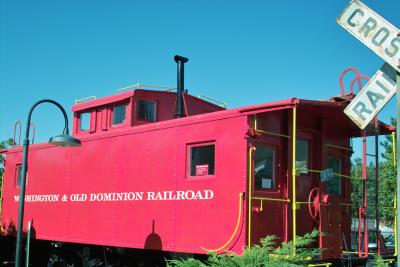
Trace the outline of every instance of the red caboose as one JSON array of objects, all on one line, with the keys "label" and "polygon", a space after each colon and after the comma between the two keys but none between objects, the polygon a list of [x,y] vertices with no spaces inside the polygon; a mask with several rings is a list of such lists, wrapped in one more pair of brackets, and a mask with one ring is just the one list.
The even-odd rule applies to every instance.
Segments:
[{"label": "red caboose", "polygon": [[[350,247],[351,212],[349,208],[351,184],[345,177],[350,175],[351,138],[361,136],[360,130],[342,113],[348,101],[339,97],[323,101],[315,101],[293,98],[282,101],[226,110],[219,106],[190,95],[186,91],[177,99],[174,92],[136,89],[113,96],[90,100],[73,106],[73,135],[81,140],[83,146],[76,148],[61,148],[46,144],[30,145],[29,167],[26,192],[24,226],[30,220],[35,231],[34,239],[65,243],[82,249],[91,245],[184,253],[205,254],[208,250],[242,252],[246,246],[258,243],[260,238],[273,234],[285,242],[316,228],[327,234],[319,238],[318,245],[326,249],[323,254],[324,259],[340,259],[344,246]],[[2,152],[8,157],[5,166],[1,223],[6,232],[16,225],[18,213],[20,169],[22,160],[21,147],[17,146]],[[321,181],[320,172],[329,168],[334,176],[326,181]],[[392,129],[381,123],[380,134],[389,133]],[[176,118],[180,111],[185,117]]]}]

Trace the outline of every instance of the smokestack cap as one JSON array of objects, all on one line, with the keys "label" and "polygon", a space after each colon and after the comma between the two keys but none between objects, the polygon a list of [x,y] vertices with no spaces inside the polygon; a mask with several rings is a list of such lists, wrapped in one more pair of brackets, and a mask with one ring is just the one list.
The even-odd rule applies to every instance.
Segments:
[{"label": "smokestack cap", "polygon": [[178,55],[176,55],[175,54],[174,59],[176,63],[180,62],[184,63],[188,62],[189,59]]}]

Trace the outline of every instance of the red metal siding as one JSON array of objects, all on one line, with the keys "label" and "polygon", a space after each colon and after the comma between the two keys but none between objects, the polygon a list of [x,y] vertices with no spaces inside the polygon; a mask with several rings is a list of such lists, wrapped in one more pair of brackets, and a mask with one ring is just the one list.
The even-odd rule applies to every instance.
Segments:
[{"label": "red metal siding", "polygon": [[[228,240],[236,225],[238,206],[238,194],[245,191],[246,179],[246,142],[247,120],[245,116],[227,119],[151,130],[112,137],[86,139],[80,148],[65,148],[49,147],[31,149],[27,195],[38,194],[59,194],[60,202],[44,202],[26,203],[25,221],[32,219],[37,238],[52,240],[139,248],[160,249],[174,251],[205,253],[202,248],[212,249],[220,246]],[[187,143],[214,141],[216,148],[216,172],[214,177],[208,178],[199,177],[186,179],[186,155]],[[147,192],[170,191],[186,191],[213,190],[213,199],[193,200],[148,200]],[[15,222],[17,217],[17,203],[13,196],[18,194],[18,190],[14,188],[7,170],[5,182],[4,206],[2,219],[4,224],[9,224],[11,219]],[[143,192],[143,200],[123,201],[90,201],[91,194],[112,192]],[[20,153],[9,153],[7,161],[7,169],[11,171]],[[233,251],[240,252],[245,242],[243,232]],[[69,197],[68,201],[62,201],[63,194]],[[87,200],[79,201],[86,194]]]}]

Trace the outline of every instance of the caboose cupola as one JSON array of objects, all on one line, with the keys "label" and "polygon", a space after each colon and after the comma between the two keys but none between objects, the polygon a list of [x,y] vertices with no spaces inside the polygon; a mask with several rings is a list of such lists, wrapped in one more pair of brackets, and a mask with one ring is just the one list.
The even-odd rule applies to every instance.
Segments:
[{"label": "caboose cupola", "polygon": [[173,89],[165,91],[164,87],[158,87],[163,89],[163,91],[150,90],[145,89],[148,85],[140,84],[128,87],[129,91],[98,99],[91,99],[85,102],[76,104],[71,108],[74,114],[73,131],[73,135],[94,135],[107,132],[125,130],[134,127],[152,123],[170,120],[180,117],[184,117],[208,113],[223,110],[224,108],[191,95],[182,90],[181,96],[182,106],[180,107],[181,111],[177,112],[179,99]]}]

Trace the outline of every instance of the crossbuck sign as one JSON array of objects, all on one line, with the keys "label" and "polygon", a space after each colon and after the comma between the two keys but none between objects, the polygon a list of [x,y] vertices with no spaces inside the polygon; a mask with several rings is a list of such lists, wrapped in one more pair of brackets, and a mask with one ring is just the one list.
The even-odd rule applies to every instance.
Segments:
[{"label": "crossbuck sign", "polygon": [[[338,18],[337,22],[387,62],[374,76],[345,109],[345,113],[362,129],[364,128],[397,91],[397,151],[400,151],[400,47],[400,31],[366,6],[361,3],[357,0],[352,0]],[[396,205],[400,208],[400,153],[397,153],[397,174]],[[395,251],[400,247],[400,240],[396,235]],[[397,222],[400,222],[400,212],[395,209]],[[397,266],[400,266],[400,252],[397,255]],[[397,233],[400,233],[400,224],[398,223],[396,227]]]},{"label": "crossbuck sign", "polygon": [[353,120],[359,128],[364,129],[369,123],[393,96],[396,92],[396,71],[390,66],[386,62],[368,82],[362,90],[351,102],[344,110],[345,114]]},{"label": "crossbuck sign", "polygon": [[396,70],[400,72],[400,31],[395,27],[362,3],[356,0],[352,0],[348,5],[339,17],[338,16],[337,22],[354,36],[372,50]]},{"label": "crossbuck sign", "polygon": [[352,0],[338,18],[336,22],[344,28],[388,63],[383,65],[345,110],[346,115],[350,117],[361,129],[364,129],[396,92],[396,71],[400,71],[400,31],[395,27],[366,6],[357,0]]}]

